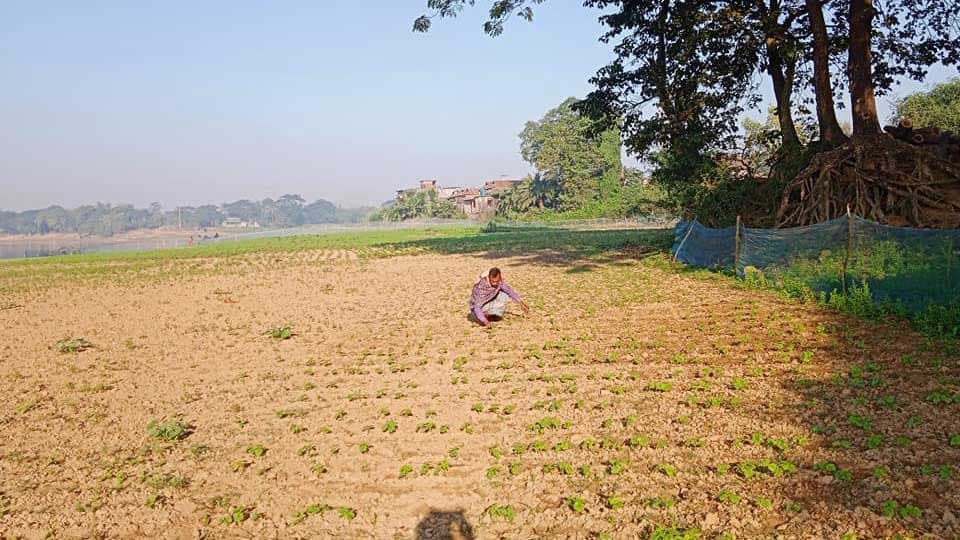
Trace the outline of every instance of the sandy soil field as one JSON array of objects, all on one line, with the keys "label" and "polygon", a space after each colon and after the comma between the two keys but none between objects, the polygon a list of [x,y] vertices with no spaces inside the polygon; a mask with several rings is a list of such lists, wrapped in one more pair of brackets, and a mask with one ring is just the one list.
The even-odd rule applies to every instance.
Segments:
[{"label": "sandy soil field", "polygon": [[[735,286],[729,279],[688,273],[634,253],[600,260],[578,260],[558,253],[502,258],[492,254],[367,257],[345,250],[236,257],[225,263],[182,261],[196,270],[181,278],[162,275],[111,282],[82,282],[0,295],[0,532],[15,538],[642,538],[692,538],[696,527],[704,538],[886,538],[895,536],[957,538],[960,520],[960,371],[956,355],[903,327],[880,326]],[[489,332],[468,322],[466,303],[477,274],[494,263],[532,306],[526,317],[517,308]],[[60,340],[83,337],[91,346],[74,351]],[[267,330],[288,326],[293,335],[270,337]]]}]

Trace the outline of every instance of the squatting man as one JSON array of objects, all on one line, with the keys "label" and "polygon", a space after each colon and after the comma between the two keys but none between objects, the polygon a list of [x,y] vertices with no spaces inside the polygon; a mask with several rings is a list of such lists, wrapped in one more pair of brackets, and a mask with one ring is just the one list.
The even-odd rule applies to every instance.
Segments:
[{"label": "squatting man", "polygon": [[524,313],[529,313],[529,306],[520,298],[519,294],[504,281],[499,268],[494,267],[481,276],[473,288],[470,301],[471,315],[481,326],[490,327],[492,321],[497,321],[503,318],[509,301],[512,300],[520,305]]}]

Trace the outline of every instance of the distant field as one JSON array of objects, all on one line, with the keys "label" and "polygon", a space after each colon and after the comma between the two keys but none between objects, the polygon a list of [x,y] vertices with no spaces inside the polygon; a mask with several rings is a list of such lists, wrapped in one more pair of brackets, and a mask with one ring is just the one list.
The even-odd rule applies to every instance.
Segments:
[{"label": "distant field", "polygon": [[[673,231],[509,229],[486,235],[477,228],[439,228],[257,240],[142,253],[70,256],[0,262],[0,465],[0,531],[9,536],[73,538],[449,538],[453,529],[463,538],[822,538],[955,537],[960,531],[960,367],[955,346],[926,340],[905,326],[866,322],[743,287],[726,277],[673,265],[666,254]],[[530,316],[515,310],[491,332],[468,322],[466,300],[478,273],[495,264],[532,307]]]}]

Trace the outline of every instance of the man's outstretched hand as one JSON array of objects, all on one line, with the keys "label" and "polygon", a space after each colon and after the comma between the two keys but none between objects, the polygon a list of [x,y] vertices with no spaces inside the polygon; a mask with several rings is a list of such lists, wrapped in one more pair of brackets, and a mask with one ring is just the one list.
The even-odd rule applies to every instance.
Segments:
[{"label": "man's outstretched hand", "polygon": [[524,302],[521,301],[520,304],[521,309],[522,309],[525,314],[528,314],[530,310],[529,306]]}]

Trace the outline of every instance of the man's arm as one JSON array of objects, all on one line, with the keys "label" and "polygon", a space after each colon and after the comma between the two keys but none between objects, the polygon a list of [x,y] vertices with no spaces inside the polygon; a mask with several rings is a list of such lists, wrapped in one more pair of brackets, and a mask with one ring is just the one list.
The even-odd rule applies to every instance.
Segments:
[{"label": "man's arm", "polygon": [[517,292],[504,282],[501,285],[501,290],[507,294],[512,300],[519,304],[525,313],[529,313],[529,307],[522,300]]},{"label": "man's arm", "polygon": [[502,291],[506,293],[512,300],[518,303],[523,303],[518,293],[508,285],[504,281],[500,287]]}]

